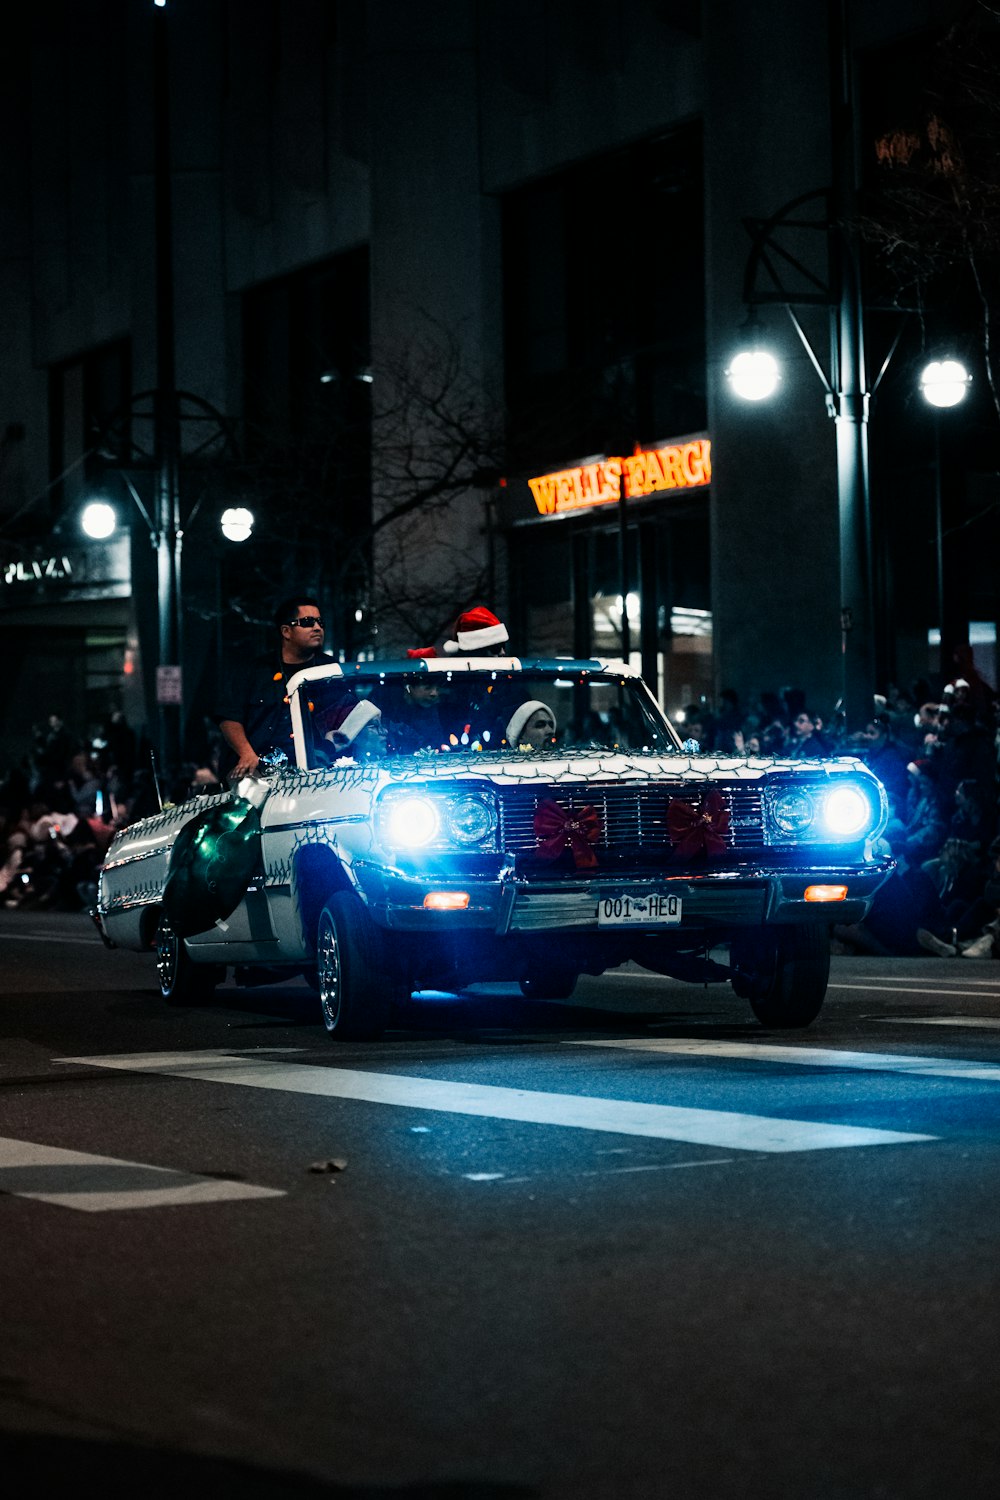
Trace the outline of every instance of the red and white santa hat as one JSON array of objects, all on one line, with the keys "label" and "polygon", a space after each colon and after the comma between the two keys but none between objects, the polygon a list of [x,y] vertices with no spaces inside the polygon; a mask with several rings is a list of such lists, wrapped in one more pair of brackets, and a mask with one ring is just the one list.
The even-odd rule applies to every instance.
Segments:
[{"label": "red and white santa hat", "polygon": [[333,740],[338,747],[350,745],[367,723],[382,716],[380,709],[368,699],[359,702],[347,701],[341,704],[333,711],[325,737]]},{"label": "red and white santa hat", "polygon": [[455,640],[446,640],[443,644],[443,650],[447,654],[480,650],[492,646],[498,646],[508,641],[508,632],[502,622],[487,608],[478,606],[462,613],[456,622]]},{"label": "red and white santa hat", "polygon": [[545,710],[554,719],[554,714],[547,704],[539,700],[528,700],[517,707],[511,717],[506,727],[505,737],[509,745],[516,746],[519,742],[519,738],[529,719],[540,710]]}]

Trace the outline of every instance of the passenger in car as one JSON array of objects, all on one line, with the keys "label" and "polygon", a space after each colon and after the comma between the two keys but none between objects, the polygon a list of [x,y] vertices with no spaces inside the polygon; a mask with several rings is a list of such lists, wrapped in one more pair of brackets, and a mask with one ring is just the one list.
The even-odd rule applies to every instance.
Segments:
[{"label": "passenger in car", "polygon": [[506,726],[505,737],[508,748],[540,750],[549,747],[554,743],[556,724],[554,713],[548,705],[538,700],[527,700],[515,710]]},{"label": "passenger in car", "polygon": [[379,759],[386,754],[386,730],[380,710],[369,698],[361,701],[345,702],[336,709],[331,717],[331,723],[324,736],[325,740],[331,743],[336,757],[350,757],[357,761]]},{"label": "passenger in car", "polygon": [[440,750],[446,739],[446,733],[441,716],[442,686],[437,674],[413,675],[385,708],[387,722],[389,754],[413,754],[420,750]]}]

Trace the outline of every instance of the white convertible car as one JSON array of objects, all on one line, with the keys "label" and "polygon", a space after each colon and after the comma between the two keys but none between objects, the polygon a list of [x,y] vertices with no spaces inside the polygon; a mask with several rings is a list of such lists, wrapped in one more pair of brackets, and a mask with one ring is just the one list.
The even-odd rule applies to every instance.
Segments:
[{"label": "white convertible car", "polygon": [[[654,972],[697,982],[728,981],[766,1027],[807,1026],[819,1013],[828,984],[830,924],[860,920],[893,865],[879,839],[888,811],[879,781],[854,758],[804,761],[707,756],[678,737],[637,674],[598,660],[443,658],[309,668],[289,681],[294,764],[283,755],[230,793],[195,798],[120,831],[101,870],[95,919],[108,945],[155,952],[164,999],[180,1006],[206,1001],[231,965],[238,982],[257,983],[304,975],[316,986],[326,1027],[335,1038],[373,1038],[386,1026],[392,1008],[423,988],[456,991],[482,981],[517,981],[526,996],[566,998],[582,973],[594,975],[631,960]],[[345,731],[374,722],[380,732],[351,739]]]}]

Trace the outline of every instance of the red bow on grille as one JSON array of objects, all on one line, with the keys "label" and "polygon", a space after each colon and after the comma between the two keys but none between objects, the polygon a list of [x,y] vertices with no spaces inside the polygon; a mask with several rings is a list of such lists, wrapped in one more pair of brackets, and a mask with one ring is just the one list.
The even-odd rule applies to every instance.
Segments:
[{"label": "red bow on grille", "polygon": [[667,815],[668,833],[676,855],[680,858],[689,859],[701,854],[711,856],[725,853],[726,837],[730,827],[731,815],[718,791],[713,791],[704,796],[698,807],[676,798],[670,800]]},{"label": "red bow on grille", "polygon": [[593,806],[573,807],[567,809],[555,801],[547,799],[539,803],[534,816],[533,824],[537,842],[537,852],[542,858],[555,860],[567,849],[571,850],[576,868],[595,868],[598,862],[593,846],[601,835],[600,817]]}]

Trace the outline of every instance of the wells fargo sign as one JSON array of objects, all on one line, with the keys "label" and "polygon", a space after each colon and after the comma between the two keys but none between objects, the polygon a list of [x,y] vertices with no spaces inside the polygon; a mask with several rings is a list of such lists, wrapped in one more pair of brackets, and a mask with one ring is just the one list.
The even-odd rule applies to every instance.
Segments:
[{"label": "wells fargo sign", "polygon": [[623,492],[626,498],[641,498],[657,492],[709,485],[711,478],[711,444],[707,437],[635,452],[627,457],[608,457],[577,467],[532,478],[528,482],[539,513],[546,516],[619,501]]}]

